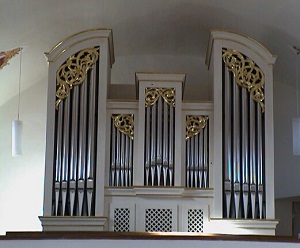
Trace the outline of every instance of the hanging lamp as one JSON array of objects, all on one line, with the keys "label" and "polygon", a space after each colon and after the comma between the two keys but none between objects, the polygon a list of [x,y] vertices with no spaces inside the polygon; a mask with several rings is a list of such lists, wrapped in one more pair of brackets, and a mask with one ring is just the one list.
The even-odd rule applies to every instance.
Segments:
[{"label": "hanging lamp", "polygon": [[19,74],[19,79],[18,98],[18,109],[17,120],[14,120],[12,123],[12,156],[14,157],[21,156],[22,154],[22,141],[23,127],[23,123],[20,119],[20,97],[21,83],[22,63],[22,48],[20,48],[20,55]]}]

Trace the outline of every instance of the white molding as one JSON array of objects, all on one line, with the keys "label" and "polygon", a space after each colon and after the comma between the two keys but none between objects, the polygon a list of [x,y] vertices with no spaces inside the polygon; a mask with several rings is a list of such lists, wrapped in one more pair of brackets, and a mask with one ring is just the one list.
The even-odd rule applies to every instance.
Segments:
[{"label": "white molding", "polygon": [[259,235],[275,235],[275,231],[276,227],[279,222],[279,220],[273,219],[255,220],[251,219],[235,219],[237,220],[227,219],[211,218],[207,224],[207,229],[208,233],[219,234],[236,234]]},{"label": "white molding", "polygon": [[179,197],[200,198],[213,198],[213,190],[212,188],[202,189],[201,190],[195,189],[190,189],[182,187],[138,187],[126,188],[110,187],[106,187],[105,190],[105,196],[118,196],[122,197],[141,196],[147,196],[152,197],[150,196],[158,197],[156,196],[173,197]]},{"label": "white molding", "polygon": [[45,216],[39,216],[39,218],[42,224],[43,230],[44,231],[102,231],[104,230],[104,226],[107,220],[107,217],[67,217]]}]

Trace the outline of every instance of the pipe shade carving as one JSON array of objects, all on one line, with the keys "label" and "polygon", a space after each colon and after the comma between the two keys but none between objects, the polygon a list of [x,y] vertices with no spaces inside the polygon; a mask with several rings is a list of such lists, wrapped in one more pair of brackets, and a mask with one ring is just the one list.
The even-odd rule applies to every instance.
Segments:
[{"label": "pipe shade carving", "polygon": [[55,106],[57,110],[61,101],[68,97],[73,87],[81,84],[84,82],[87,73],[97,61],[99,56],[99,51],[98,53],[99,48],[87,48],[68,58],[65,63],[61,65],[56,74],[57,84],[56,96],[57,98]]},{"label": "pipe shade carving", "polygon": [[160,97],[162,97],[165,101],[166,103],[175,107],[175,89],[173,88],[146,88],[145,101],[145,106],[148,107],[154,105],[159,98]]},{"label": "pipe shade carving", "polygon": [[133,114],[121,114],[119,115],[113,115],[112,117],[114,121],[114,126],[121,132],[128,136],[133,140],[134,136],[134,123]]},{"label": "pipe shade carving", "polygon": [[240,86],[247,89],[251,96],[254,101],[258,102],[261,107],[263,113],[265,109],[264,100],[265,96],[264,95],[264,82],[265,84],[264,74],[260,68],[249,58],[237,51],[230,49],[223,49],[223,53],[222,57],[225,64],[229,71],[232,71],[236,80],[236,83]]},{"label": "pipe shade carving", "polygon": [[206,116],[202,116],[188,115],[186,118],[186,140],[192,137],[193,136],[195,136],[201,132],[201,130],[205,128],[206,127],[206,123],[208,119],[208,117]]}]

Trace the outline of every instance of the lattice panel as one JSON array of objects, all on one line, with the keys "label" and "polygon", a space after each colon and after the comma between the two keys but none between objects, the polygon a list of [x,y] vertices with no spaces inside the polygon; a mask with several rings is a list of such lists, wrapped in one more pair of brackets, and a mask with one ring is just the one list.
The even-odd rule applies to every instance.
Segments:
[{"label": "lattice panel", "polygon": [[171,232],[172,230],[172,209],[146,209],[145,212],[145,231],[148,232]]},{"label": "lattice panel", "polygon": [[128,208],[118,208],[114,209],[114,231],[117,232],[129,232],[130,230],[130,209]]},{"label": "lattice panel", "polygon": [[199,232],[203,233],[203,210],[201,209],[189,209],[188,212],[188,232]]}]

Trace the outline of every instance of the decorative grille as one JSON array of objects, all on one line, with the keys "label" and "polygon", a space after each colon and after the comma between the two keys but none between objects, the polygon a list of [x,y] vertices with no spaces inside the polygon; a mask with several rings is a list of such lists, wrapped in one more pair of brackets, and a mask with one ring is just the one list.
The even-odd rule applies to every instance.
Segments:
[{"label": "decorative grille", "polygon": [[188,212],[188,232],[199,232],[203,233],[203,210],[201,209],[189,209]]},{"label": "decorative grille", "polygon": [[117,208],[115,209],[114,210],[114,232],[129,232],[130,230],[130,209],[128,208]]},{"label": "decorative grille", "polygon": [[172,209],[146,209],[145,212],[145,231],[148,232],[171,232],[172,230]]}]

